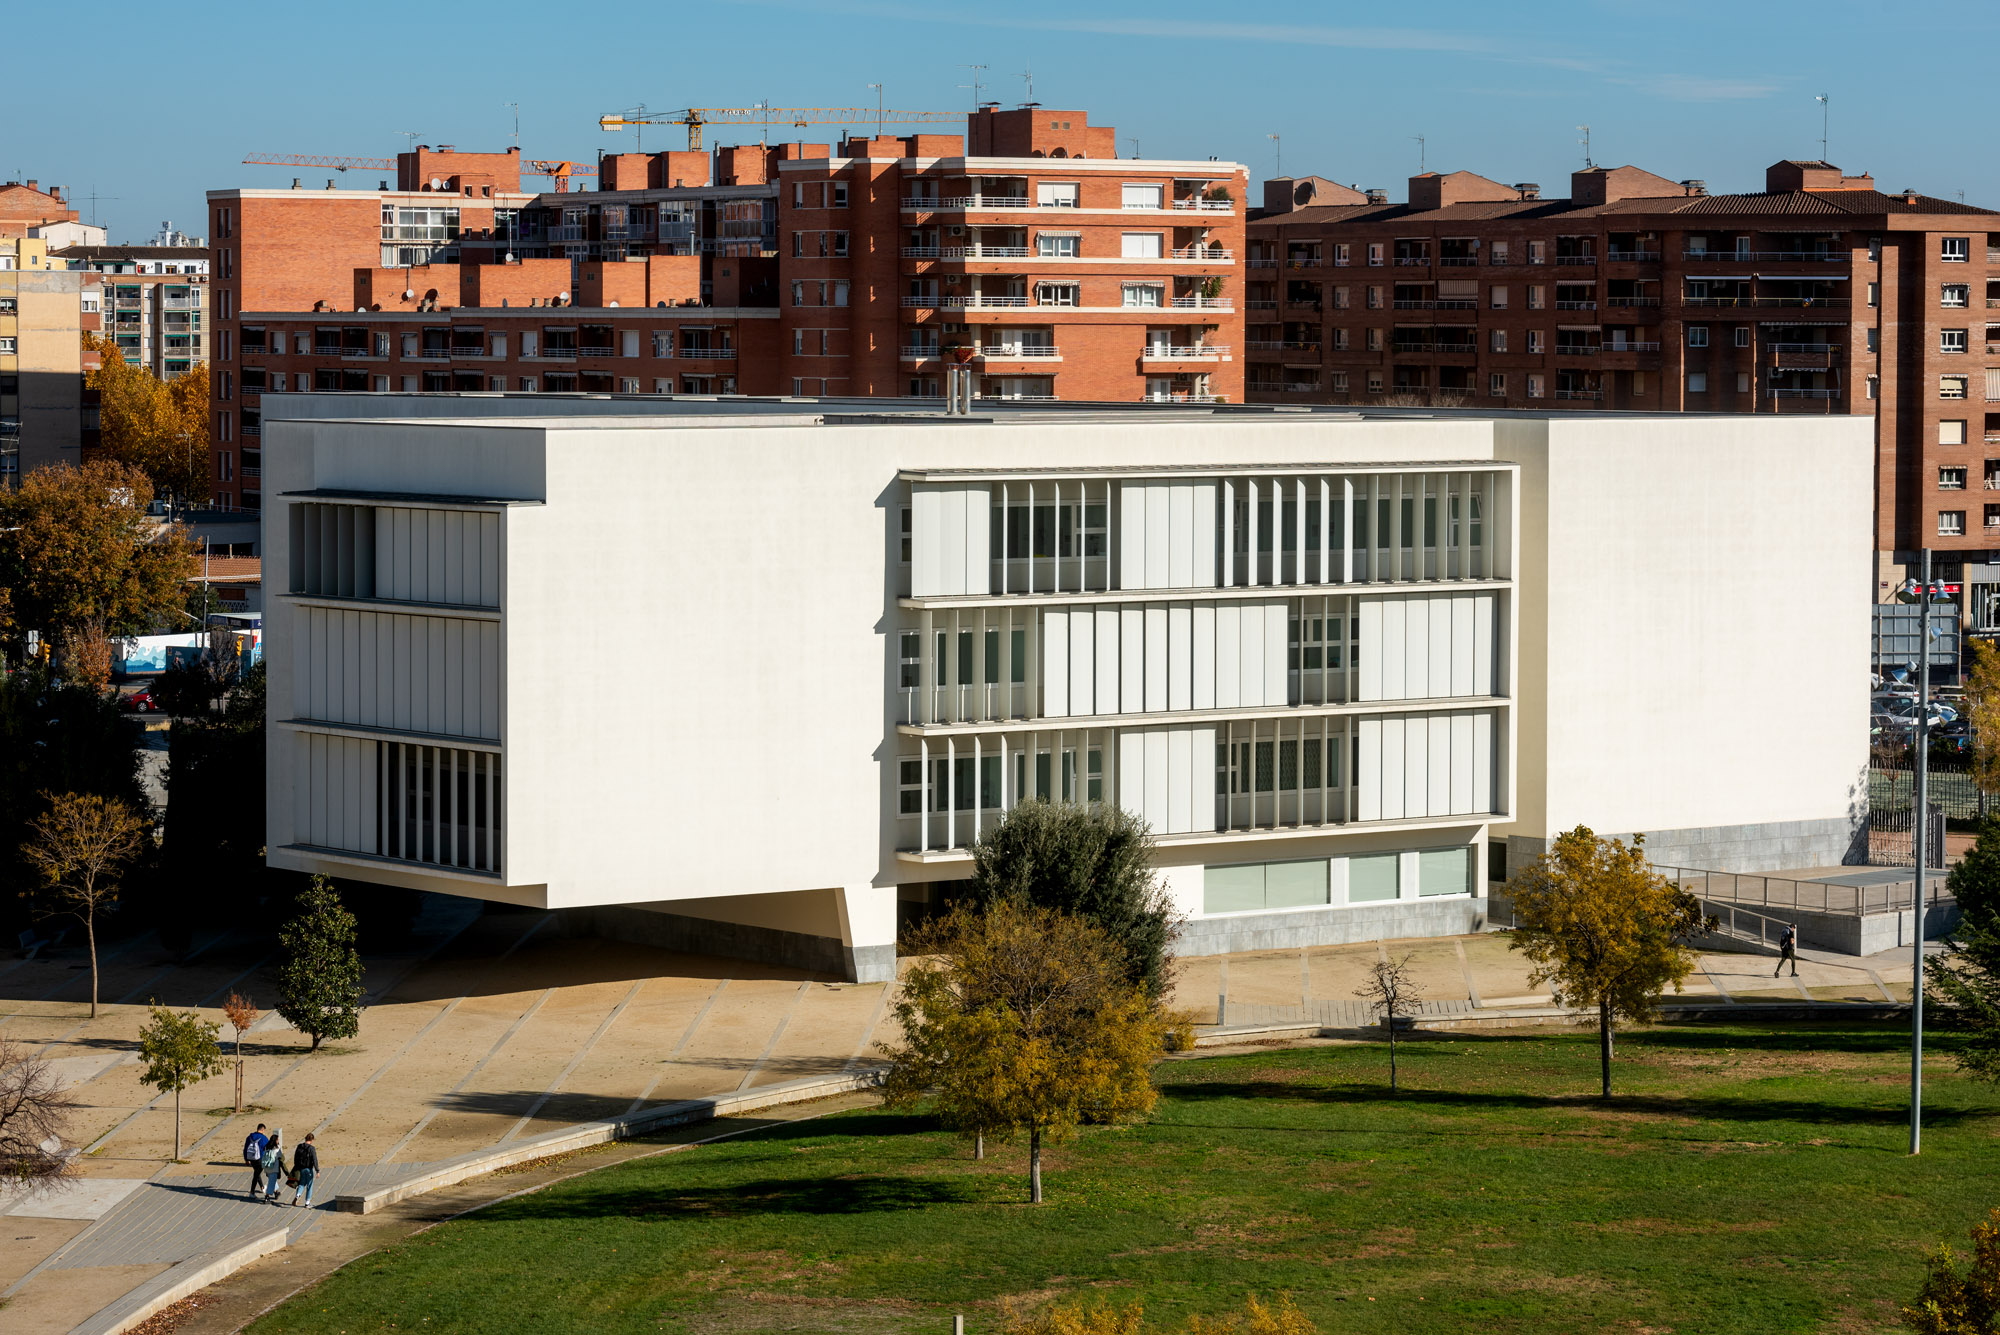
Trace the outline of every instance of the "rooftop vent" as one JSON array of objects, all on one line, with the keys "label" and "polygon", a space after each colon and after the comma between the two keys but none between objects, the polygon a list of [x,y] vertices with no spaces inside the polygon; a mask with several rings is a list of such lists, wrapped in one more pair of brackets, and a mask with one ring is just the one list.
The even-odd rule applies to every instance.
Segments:
[{"label": "rooftop vent", "polygon": [[1706,195],[1708,191],[1705,180],[1689,178],[1680,182],[1687,194],[1694,196]]},{"label": "rooftop vent", "polygon": [[1914,205],[1918,199],[1918,192],[1913,188],[1906,187],[1900,192],[1905,205]]},{"label": "rooftop vent", "polygon": [[293,178],[292,184],[292,188],[296,190],[301,188],[301,182],[300,178]]},{"label": "rooftop vent", "polygon": [[1541,187],[1539,183],[1529,182],[1516,183],[1514,187],[1519,193],[1522,200],[1539,200],[1541,196]]},{"label": "rooftop vent", "polygon": [[1385,189],[1372,188],[1365,191],[1366,200],[1370,204],[1388,204],[1388,194]]}]

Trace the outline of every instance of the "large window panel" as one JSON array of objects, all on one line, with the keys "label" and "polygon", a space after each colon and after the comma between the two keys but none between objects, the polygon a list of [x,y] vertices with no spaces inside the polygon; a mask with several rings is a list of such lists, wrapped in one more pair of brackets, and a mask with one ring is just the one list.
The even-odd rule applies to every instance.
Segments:
[{"label": "large window panel", "polygon": [[1231,866],[1209,866],[1204,869],[1204,913],[1212,914],[1259,910],[1265,906],[1265,868],[1263,864],[1242,864]]},{"label": "large window panel", "polygon": [[1469,893],[1471,888],[1471,849],[1467,847],[1423,850],[1418,853],[1418,892],[1420,896],[1448,895]]},{"label": "large window panel", "polygon": [[1400,897],[1399,867],[1400,857],[1395,853],[1351,856],[1348,862],[1348,899],[1351,904],[1394,900]]},{"label": "large window panel", "polygon": [[1328,903],[1329,862],[1323,858],[1311,860],[1268,863],[1265,869],[1265,907],[1275,909],[1324,905]]}]

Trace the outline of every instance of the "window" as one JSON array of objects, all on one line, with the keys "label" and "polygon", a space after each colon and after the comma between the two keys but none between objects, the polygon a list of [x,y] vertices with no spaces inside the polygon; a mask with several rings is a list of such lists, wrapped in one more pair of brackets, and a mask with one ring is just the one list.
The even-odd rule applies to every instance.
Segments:
[{"label": "window", "polygon": [[1963,419],[1948,419],[1939,422],[1939,444],[1944,445],[1962,445],[1966,443],[1966,434],[1967,422]]},{"label": "window", "polygon": [[1349,331],[1345,328],[1334,328],[1331,332],[1331,345],[1334,350],[1347,350],[1349,346]]},{"label": "window", "polygon": [[1163,257],[1163,244],[1162,233],[1123,233],[1121,239],[1121,258],[1158,259]]},{"label": "window", "polygon": [[1345,370],[1334,370],[1329,372],[1329,387],[1332,392],[1339,393],[1347,393],[1349,389],[1349,373]]},{"label": "window", "polygon": [[1037,187],[1037,203],[1039,207],[1058,207],[1075,208],[1078,204],[1078,185],[1074,183],[1040,183]]},{"label": "window", "polygon": [[846,208],[848,204],[849,185],[844,182],[833,182],[830,187],[831,195],[830,206],[834,208]]},{"label": "window", "polygon": [[833,284],[833,298],[832,305],[836,307],[846,307],[849,303],[850,284],[848,280],[835,280]]},{"label": "window", "polygon": [[1254,911],[1324,905],[1329,902],[1329,862],[1325,859],[1204,867],[1203,913],[1208,914]]},{"label": "window", "polygon": [[1384,244],[1378,243],[1368,243],[1367,254],[1367,264],[1372,267],[1381,267],[1384,262]]},{"label": "window", "polygon": [[1544,397],[1544,376],[1530,373],[1527,377],[1527,385],[1526,396],[1531,399],[1539,399]]},{"label": "window", "polygon": [[1939,398],[1950,400],[1961,400],[1967,398],[1968,388],[1968,377],[1964,375],[1945,375],[1940,377]]},{"label": "window", "polygon": [[1690,348],[1705,348],[1709,346],[1709,331],[1706,326],[1694,325],[1686,328],[1687,344]]},{"label": "window", "polygon": [[0,355],[11,355],[16,353],[17,343],[15,336],[0,336]]},{"label": "window", "polygon": [[1962,308],[1969,305],[1969,284],[1944,284],[1941,290],[1940,305],[1949,308]]},{"label": "window", "polygon": [[1938,471],[1938,490],[1965,490],[1967,479],[1967,469],[1961,465],[1956,467],[1940,467]]},{"label": "window", "polygon": [[1503,310],[1508,309],[1509,298],[1508,289],[1505,285],[1493,285],[1490,289],[1490,309]]},{"label": "window", "polygon": [[1165,305],[1165,290],[1163,285],[1126,283],[1122,288],[1123,297],[1122,306],[1129,308],[1136,307],[1157,308]]},{"label": "window", "polygon": [[1878,236],[1871,236],[1868,241],[1868,256],[1871,261],[1880,261],[1882,248],[1882,238]]},{"label": "window", "polygon": [[1424,897],[1470,893],[1472,876],[1471,850],[1468,846],[1444,849],[1423,850],[1418,853],[1418,895]]},{"label": "window", "polygon": [[1510,243],[1504,240],[1498,240],[1491,243],[1489,250],[1489,263],[1496,265],[1503,265],[1509,263]]},{"label": "window", "polygon": [[1346,243],[1335,243],[1333,247],[1333,263],[1337,266],[1347,266],[1350,262],[1350,245]]},{"label": "window", "polygon": [[1337,310],[1350,309],[1350,288],[1344,284],[1333,287],[1333,307]]},{"label": "window", "polygon": [[1368,351],[1381,351],[1383,344],[1382,330],[1378,328],[1371,328],[1367,330],[1366,347]]},{"label": "window", "polygon": [[1872,281],[1866,285],[1866,305],[1872,309],[1878,305],[1879,289],[1879,283]]},{"label": "window", "polygon": [[1738,372],[1736,378],[1736,392],[1740,394],[1749,393],[1751,389],[1750,376],[1749,372]]},{"label": "window", "polygon": [[1491,351],[1497,353],[1505,353],[1507,349],[1507,331],[1503,329],[1495,329],[1490,331],[1489,342]]},{"label": "window", "polygon": [[1734,330],[1734,346],[1738,348],[1748,348],[1751,344],[1751,329],[1747,326],[1736,326]]},{"label": "window", "polygon": [[1392,853],[1351,856],[1348,860],[1348,903],[1362,903],[1394,900],[1400,897],[1400,855]]},{"label": "window", "polygon": [[1366,308],[1371,309],[1381,309],[1383,305],[1383,288],[1379,286],[1369,286],[1366,291]]},{"label": "window", "polygon": [[1080,306],[1080,285],[1075,283],[1044,283],[1036,284],[1036,305],[1074,307]]},{"label": "window", "polygon": [[1870,375],[1865,378],[1865,397],[1869,400],[1876,400],[1878,388],[1878,376]]},{"label": "window", "polygon": [[1937,532],[1940,536],[1962,536],[1964,532],[1965,511],[1940,511],[1938,515]]},{"label": "window", "polygon": [[[532,393],[537,392],[538,386],[536,377],[520,377],[517,382],[520,392]],[[405,376],[406,388],[414,388],[408,383],[410,378]]]},{"label": "window", "polygon": [[1957,237],[1947,236],[1941,238],[1941,259],[1945,262],[1968,262],[1970,255],[1970,239],[1966,237]]},{"label": "window", "polygon": [[1495,372],[1489,374],[1489,397],[1504,398],[1507,393],[1507,378],[1505,373]]},{"label": "window", "polygon": [[1939,352],[1947,354],[1964,354],[1968,348],[1967,329],[1940,329]]},{"label": "window", "polygon": [[1545,350],[1545,331],[1539,330],[1527,330],[1528,344],[1527,350],[1531,354],[1542,354]]},{"label": "window", "polygon": [[1527,289],[1527,309],[1536,310],[1543,309],[1545,302],[1545,288],[1541,285],[1530,285]]},{"label": "window", "polygon": [[1379,371],[1369,371],[1367,378],[1367,392],[1374,394],[1382,393],[1384,389],[1384,374]]},{"label": "window", "polygon": [[1080,239],[1078,235],[1073,233],[1039,233],[1036,239],[1036,252],[1039,257],[1048,258],[1075,258],[1079,255]]},{"label": "window", "polygon": [[1546,242],[1541,240],[1532,240],[1527,243],[1528,249],[1528,258],[1527,262],[1531,265],[1541,265],[1546,263]]},{"label": "window", "polygon": [[1158,183],[1143,183],[1137,184],[1127,183],[1122,186],[1121,197],[1122,206],[1127,209],[1146,209],[1157,210],[1163,207],[1163,185]]},{"label": "window", "polygon": [[1706,372],[1695,371],[1688,373],[1686,383],[1688,393],[1705,393],[1708,389]]}]

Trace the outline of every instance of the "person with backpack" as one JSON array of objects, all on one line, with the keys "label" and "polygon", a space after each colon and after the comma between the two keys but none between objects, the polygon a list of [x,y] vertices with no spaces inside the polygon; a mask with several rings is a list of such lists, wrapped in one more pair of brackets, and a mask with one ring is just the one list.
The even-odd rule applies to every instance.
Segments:
[{"label": "person with backpack", "polygon": [[275,1203],[280,1188],[288,1171],[282,1148],[282,1128],[273,1132],[265,1151],[262,1166],[268,1186],[264,1199],[268,1202]]},{"label": "person with backpack", "polygon": [[1796,957],[1797,933],[1795,924],[1787,924],[1779,940],[1780,955],[1777,967],[1774,971],[1774,978],[1781,974],[1787,961],[1791,962],[1792,976],[1797,978]]},{"label": "person with backpack", "polygon": [[249,1195],[254,1200],[258,1196],[263,1176],[263,1161],[269,1142],[265,1124],[259,1123],[256,1128],[245,1140],[242,1152],[244,1162],[253,1169]]},{"label": "person with backpack", "polygon": [[296,1191],[291,1206],[311,1208],[314,1183],[319,1167],[319,1161],[313,1133],[308,1133],[294,1153],[292,1164],[293,1182]]}]

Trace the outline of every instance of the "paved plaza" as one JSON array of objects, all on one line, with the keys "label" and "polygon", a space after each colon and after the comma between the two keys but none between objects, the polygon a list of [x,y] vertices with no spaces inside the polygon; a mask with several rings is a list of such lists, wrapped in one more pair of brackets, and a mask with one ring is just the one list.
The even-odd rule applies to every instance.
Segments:
[{"label": "paved plaza", "polygon": [[[88,1020],[88,976],[78,952],[0,963],[0,1035],[35,1047],[55,1063],[81,1106],[72,1134],[88,1148],[77,1188],[44,1199],[0,1199],[0,1276],[10,1335],[57,1335],[175,1263],[286,1224],[295,1249],[337,1259],[372,1246],[369,1220],[330,1209],[336,1194],[390,1183],[459,1156],[585,1122],[675,1102],[838,1073],[866,1061],[887,1031],[890,986],[845,984],[796,970],[561,935],[552,916],[433,897],[407,944],[367,955],[368,1004],[358,1037],[307,1054],[308,1041],[268,1013],[244,1040],[246,1112],[232,1115],[233,1071],[194,1087],[183,1096],[183,1163],[170,1163],[174,1104],[140,1084],[135,1044],[149,998],[220,1018],[219,1003],[234,989],[268,1006],[275,993],[267,946],[210,931],[178,962],[148,937],[114,944],[104,951],[101,1016]],[[1207,1027],[1310,1023],[1349,1028],[1368,1019],[1354,993],[1376,959],[1408,956],[1430,1016],[1455,1017],[1547,1004],[1527,983],[1526,963],[1496,934],[1191,959],[1181,965],[1175,1000]],[[1707,954],[1687,993],[1736,1006],[1800,1000],[1905,1001],[1911,977],[1907,952],[1863,960],[1808,954],[1796,979],[1772,979],[1769,957]],[[259,1120],[283,1129],[288,1147],[314,1131],[325,1165],[314,1211],[250,1202],[239,1146]]]}]

